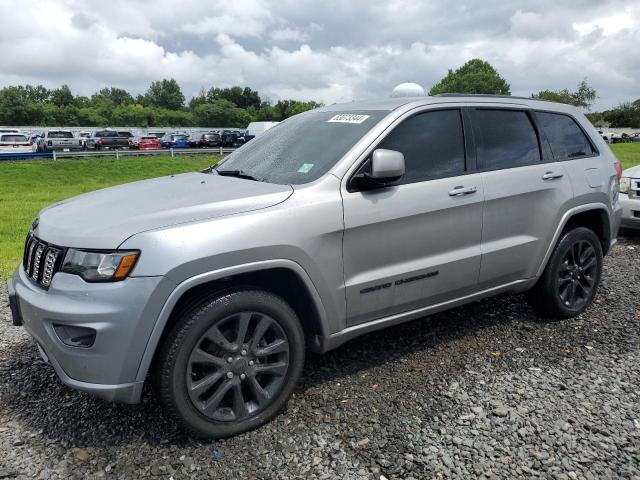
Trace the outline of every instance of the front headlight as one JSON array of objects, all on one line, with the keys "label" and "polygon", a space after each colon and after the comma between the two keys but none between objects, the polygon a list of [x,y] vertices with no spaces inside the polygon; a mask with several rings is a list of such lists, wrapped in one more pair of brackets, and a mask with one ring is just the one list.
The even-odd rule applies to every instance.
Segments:
[{"label": "front headlight", "polygon": [[64,272],[78,275],[88,282],[98,282],[117,281],[125,279],[133,268],[139,255],[138,251],[117,251],[109,252],[87,251],[69,248],[65,256],[61,269]]},{"label": "front headlight", "polygon": [[620,193],[627,194],[629,193],[630,185],[630,178],[628,177],[621,177],[620,180],[620,185],[619,189]]}]

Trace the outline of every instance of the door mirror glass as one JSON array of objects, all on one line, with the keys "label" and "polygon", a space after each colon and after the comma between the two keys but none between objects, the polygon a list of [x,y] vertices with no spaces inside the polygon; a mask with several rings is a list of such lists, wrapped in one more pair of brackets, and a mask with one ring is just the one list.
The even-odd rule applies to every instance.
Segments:
[{"label": "door mirror glass", "polygon": [[360,190],[367,190],[384,187],[400,179],[405,174],[405,163],[403,153],[398,151],[383,149],[376,149],[373,153],[369,162],[369,167],[366,171],[359,173],[353,177],[353,185]]}]

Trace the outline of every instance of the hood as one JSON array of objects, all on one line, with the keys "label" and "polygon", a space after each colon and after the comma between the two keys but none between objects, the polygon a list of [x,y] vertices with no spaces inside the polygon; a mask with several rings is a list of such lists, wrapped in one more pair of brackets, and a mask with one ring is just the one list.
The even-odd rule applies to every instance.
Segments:
[{"label": "hood", "polygon": [[290,186],[272,184],[212,174],[188,173],[125,184],[100,190],[68,199],[48,207],[40,213],[37,225],[34,230],[35,235],[47,242],[64,247],[99,249],[112,249],[118,247],[125,239],[139,232],[173,225],[242,213],[269,207],[285,201],[294,191]]},{"label": "hood", "polygon": [[622,175],[623,177],[640,178],[640,165],[635,166],[628,169],[624,170]]}]

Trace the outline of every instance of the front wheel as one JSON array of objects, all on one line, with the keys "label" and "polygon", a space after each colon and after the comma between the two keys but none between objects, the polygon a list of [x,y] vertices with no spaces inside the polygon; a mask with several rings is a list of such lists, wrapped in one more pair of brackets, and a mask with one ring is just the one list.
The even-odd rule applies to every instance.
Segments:
[{"label": "front wheel", "polygon": [[300,322],[292,308],[279,297],[268,292],[256,290],[241,290],[212,296],[202,301],[194,308],[182,315],[165,340],[159,353],[157,385],[161,400],[168,412],[179,423],[198,436],[209,438],[227,437],[253,429],[269,421],[284,407],[301,374],[304,361],[304,337]]},{"label": "front wheel", "polygon": [[552,318],[567,318],[576,316],[583,312],[592,302],[596,294],[600,282],[603,259],[602,247],[598,237],[591,229],[580,227],[565,233],[556,246],[542,275],[535,286],[528,294],[529,301],[534,308],[543,315]]}]

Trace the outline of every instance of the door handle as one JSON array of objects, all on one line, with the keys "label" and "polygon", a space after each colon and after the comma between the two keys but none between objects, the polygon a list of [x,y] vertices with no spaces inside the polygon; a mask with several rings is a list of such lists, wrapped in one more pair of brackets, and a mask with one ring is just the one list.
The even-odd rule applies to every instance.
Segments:
[{"label": "door handle", "polygon": [[449,196],[455,197],[473,194],[477,192],[477,188],[476,186],[466,187],[462,186],[458,186],[448,192]]},{"label": "door handle", "polygon": [[547,171],[542,177],[543,180],[552,180],[561,178],[565,175],[562,173],[556,173],[551,171]]}]

